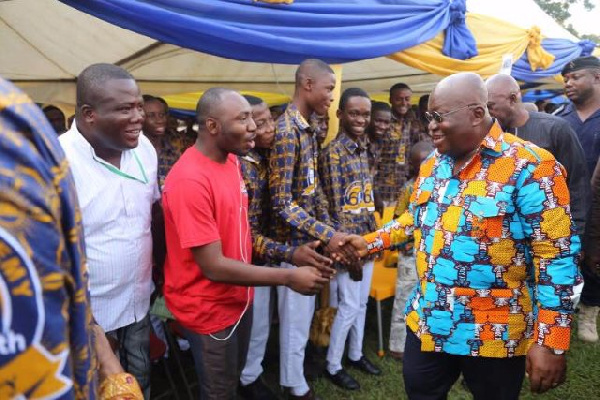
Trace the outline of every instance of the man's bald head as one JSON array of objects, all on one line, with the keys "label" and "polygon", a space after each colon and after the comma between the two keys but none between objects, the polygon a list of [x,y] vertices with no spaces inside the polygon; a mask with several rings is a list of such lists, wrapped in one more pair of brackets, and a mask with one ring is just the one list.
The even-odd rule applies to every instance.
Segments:
[{"label": "man's bald head", "polygon": [[497,118],[504,129],[508,129],[515,128],[527,115],[523,106],[519,84],[512,76],[504,74],[498,74],[491,77],[486,81],[486,85],[488,92],[488,101],[487,105],[490,113],[493,117]]},{"label": "man's bald head", "polygon": [[305,59],[299,66],[296,71],[295,76],[295,83],[297,87],[301,85],[303,81],[307,78],[315,79],[319,76],[326,74],[333,74],[334,72],[330,66],[326,63],[321,60],[317,59]]},{"label": "man's bald head", "polygon": [[438,83],[430,96],[429,103],[430,122],[428,127],[433,140],[434,145],[440,153],[448,155],[458,160],[471,154],[480,144],[482,140],[487,134],[491,125],[491,119],[486,109],[487,93],[484,82],[479,75],[472,73],[459,73],[445,78]]},{"label": "man's bald head", "polygon": [[201,97],[198,102],[196,108],[197,120],[201,129],[205,125],[207,118],[217,118],[221,112],[222,106],[226,97],[234,95],[242,96],[239,93],[231,89],[217,87],[208,89]]},{"label": "man's bald head", "polygon": [[505,74],[497,74],[489,78],[486,82],[486,86],[489,94],[491,92],[507,95],[511,93],[520,93],[520,88],[518,83],[512,76]]},{"label": "man's bald head", "polygon": [[252,109],[248,101],[238,92],[230,89],[220,88],[211,88],[205,92],[199,100],[196,109],[199,127],[198,138],[198,144],[204,153],[214,160],[224,161],[229,153],[242,156],[255,146],[254,141],[256,125],[252,117]]},{"label": "man's bald head", "polygon": [[443,79],[436,85],[430,97],[437,97],[439,102],[440,99],[452,99],[455,105],[478,104],[487,104],[487,91],[483,80],[478,74],[466,72],[451,75]]}]

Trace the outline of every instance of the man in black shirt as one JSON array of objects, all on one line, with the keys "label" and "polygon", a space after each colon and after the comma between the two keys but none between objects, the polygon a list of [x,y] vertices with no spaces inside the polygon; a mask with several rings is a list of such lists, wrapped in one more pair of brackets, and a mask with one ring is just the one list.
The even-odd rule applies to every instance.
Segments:
[{"label": "man in black shirt", "polygon": [[505,132],[509,132],[524,140],[531,142],[553,154],[557,160],[564,166],[567,172],[567,184],[570,194],[572,216],[577,228],[577,233],[583,238],[585,223],[590,197],[590,182],[583,149],[575,133],[566,120],[544,113],[527,111],[522,103],[519,85],[514,78],[509,75],[497,74],[487,80],[486,84],[488,91],[488,108],[491,115],[499,120]]}]

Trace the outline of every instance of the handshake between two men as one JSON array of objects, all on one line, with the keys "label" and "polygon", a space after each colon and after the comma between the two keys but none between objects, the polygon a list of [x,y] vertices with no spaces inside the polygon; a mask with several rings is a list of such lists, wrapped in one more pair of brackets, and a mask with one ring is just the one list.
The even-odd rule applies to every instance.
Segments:
[{"label": "handshake between two men", "polygon": [[[292,256],[292,264],[298,266],[315,268],[323,278],[330,280],[335,276],[336,270],[333,266],[333,262],[338,262],[349,272],[351,279],[358,281],[362,280],[362,270],[363,262],[360,260],[368,254],[366,240],[358,235],[354,235],[338,232],[337,231],[323,248],[325,255],[318,253],[317,249],[322,243],[317,240],[297,247]],[[318,289],[323,288],[320,284]]]}]

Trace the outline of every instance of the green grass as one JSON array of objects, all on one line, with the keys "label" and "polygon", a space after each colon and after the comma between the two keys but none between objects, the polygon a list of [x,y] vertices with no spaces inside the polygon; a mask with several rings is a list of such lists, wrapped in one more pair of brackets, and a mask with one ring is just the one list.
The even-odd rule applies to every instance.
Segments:
[{"label": "green grass", "polygon": [[[379,365],[383,372],[382,376],[376,377],[369,376],[355,370],[348,370],[361,384],[361,389],[355,392],[345,391],[332,384],[325,378],[321,378],[314,382],[315,391],[323,400],[345,400],[356,399],[373,400],[406,399],[402,377],[402,363],[387,356],[381,359],[376,355],[377,349],[377,329],[375,308],[369,304],[365,338],[364,354]],[[568,372],[567,382],[561,386],[542,395],[533,395],[529,389],[529,382],[525,380],[520,399],[553,400],[593,400],[600,399],[600,343],[590,344],[579,341],[576,337],[575,328],[570,351],[568,353]],[[384,346],[387,351],[389,335],[389,321],[392,305],[392,298],[383,302],[382,308],[384,332]],[[472,399],[471,395],[460,385],[459,381],[452,389],[448,398],[452,400]]]}]

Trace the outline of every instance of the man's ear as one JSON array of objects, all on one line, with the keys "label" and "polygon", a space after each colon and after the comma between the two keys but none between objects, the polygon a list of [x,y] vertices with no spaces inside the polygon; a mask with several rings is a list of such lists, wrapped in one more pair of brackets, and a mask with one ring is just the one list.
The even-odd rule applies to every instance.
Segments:
[{"label": "man's ear", "polygon": [[214,135],[218,134],[220,128],[220,124],[219,121],[213,118],[210,117],[206,119],[205,123],[205,127],[209,134]]},{"label": "man's ear", "polygon": [[600,84],[600,69],[596,69],[592,71],[594,79],[594,83],[599,84]]},{"label": "man's ear", "polygon": [[485,117],[486,116],[485,107],[483,106],[477,106],[477,107],[473,109],[473,117],[472,126],[476,126],[480,125],[482,121]]},{"label": "man's ear", "polygon": [[312,91],[312,90],[314,86],[314,79],[311,77],[308,76],[304,78],[302,86],[303,86],[304,90],[309,92]]},{"label": "man's ear", "polygon": [[342,113],[343,113],[341,109],[338,108],[337,112],[336,110],[336,115],[339,121],[340,120],[341,120]]},{"label": "man's ear", "polygon": [[80,107],[80,112],[86,124],[93,124],[95,121],[95,110],[90,105],[86,104],[85,104]]}]

